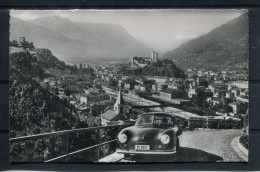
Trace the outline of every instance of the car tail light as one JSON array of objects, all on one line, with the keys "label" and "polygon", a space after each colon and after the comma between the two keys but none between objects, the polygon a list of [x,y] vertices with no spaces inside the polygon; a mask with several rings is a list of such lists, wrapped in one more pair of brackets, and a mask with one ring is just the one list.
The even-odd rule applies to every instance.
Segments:
[{"label": "car tail light", "polygon": [[163,144],[168,144],[170,142],[170,138],[169,135],[165,134],[163,135],[162,135],[160,139]]},{"label": "car tail light", "polygon": [[125,143],[127,140],[127,135],[125,134],[119,134],[118,139],[120,143]]}]

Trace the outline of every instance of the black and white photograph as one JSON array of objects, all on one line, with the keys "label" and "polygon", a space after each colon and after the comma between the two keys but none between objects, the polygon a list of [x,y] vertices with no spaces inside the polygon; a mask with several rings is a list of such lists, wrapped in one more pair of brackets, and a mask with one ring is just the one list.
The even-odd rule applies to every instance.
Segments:
[{"label": "black and white photograph", "polygon": [[249,27],[248,10],[236,9],[147,9],[95,10],[91,9],[49,10],[20,10],[12,9],[10,13],[9,58],[9,116],[10,120],[9,163],[40,162],[51,163],[55,162],[70,163],[145,163],[162,162],[166,163],[185,162],[249,162],[249,90],[248,85],[249,71]]}]

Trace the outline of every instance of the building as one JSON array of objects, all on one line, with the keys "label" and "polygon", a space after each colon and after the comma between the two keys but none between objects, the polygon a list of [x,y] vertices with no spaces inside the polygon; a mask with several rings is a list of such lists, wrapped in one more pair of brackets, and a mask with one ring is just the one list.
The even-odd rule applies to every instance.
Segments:
[{"label": "building", "polygon": [[88,108],[87,104],[83,103],[79,103],[77,104],[76,102],[75,107],[80,111],[82,111],[87,109]]},{"label": "building", "polygon": [[152,51],[151,53],[151,57],[135,57],[131,58],[131,66],[134,67],[134,66],[145,67],[145,66],[151,64],[149,63],[157,62],[159,57],[158,56],[158,52]]},{"label": "building", "polygon": [[230,89],[234,87],[235,87],[243,89],[248,89],[248,81],[232,81],[227,83],[229,89],[230,87]]},{"label": "building", "polygon": [[109,123],[113,121],[115,123],[121,123],[119,122],[123,123],[121,122],[127,119],[125,118],[124,113],[124,102],[123,97],[121,91],[119,91],[118,94],[117,100],[115,104],[114,105],[114,109],[112,110],[108,110],[105,112],[101,114],[101,125],[107,125],[107,123]]},{"label": "building", "polygon": [[152,86],[152,90],[157,91],[157,84],[153,84]]},{"label": "building", "polygon": [[179,87],[174,84],[169,84],[168,87],[170,89],[179,89],[177,88]]},{"label": "building", "polygon": [[126,81],[124,84],[124,88],[130,90],[134,88],[134,83],[130,81]]},{"label": "building", "polygon": [[152,51],[151,54],[151,58],[152,62],[157,62],[158,60],[158,52]]},{"label": "building", "polygon": [[120,89],[124,89],[124,82],[121,80],[119,80],[118,83],[118,88]]},{"label": "building", "polygon": [[196,91],[195,88],[190,88],[188,91],[188,97],[191,98],[196,95]]},{"label": "building", "polygon": [[78,64],[78,69],[82,69],[83,67],[81,63]]},{"label": "building", "polygon": [[155,83],[164,83],[168,81],[168,78],[166,77],[159,76],[161,77],[157,76],[151,76],[149,77],[145,77],[149,80],[154,80]]},{"label": "building", "polygon": [[165,99],[172,99],[173,97],[173,91],[171,90],[163,90],[161,91],[160,92],[160,97],[164,98]]},{"label": "building", "polygon": [[249,94],[248,90],[244,90],[242,91],[241,91],[240,95],[243,96],[249,96]]},{"label": "building", "polygon": [[134,88],[136,90],[140,90],[140,85],[135,85]]},{"label": "building", "polygon": [[240,114],[240,110],[241,104],[243,102],[237,101],[235,102],[229,103],[229,106],[231,106],[233,110],[233,113],[236,114]]},{"label": "building", "polygon": [[212,100],[212,105],[214,106],[221,103],[222,101],[223,100],[218,97],[213,97]]},{"label": "building", "polygon": [[226,97],[225,98],[232,100],[235,98],[235,93],[231,92],[226,92]]},{"label": "building", "polygon": [[241,89],[237,88],[233,88],[232,87],[231,92],[234,93],[235,98],[236,97],[240,95]]},{"label": "building", "polygon": [[21,47],[24,45],[25,41],[25,37],[19,37],[19,39],[18,46]]},{"label": "building", "polygon": [[65,93],[65,92],[64,88],[60,87],[58,88],[58,92],[60,95],[64,95]]},{"label": "building", "polygon": [[73,105],[75,105],[77,103],[77,99],[72,96],[71,96],[69,100],[69,103]]},{"label": "building", "polygon": [[135,57],[131,58],[131,66],[134,67],[135,66],[144,67],[150,64],[151,60],[152,61],[150,57]]},{"label": "building", "polygon": [[149,89],[148,85],[141,85],[140,87],[140,91],[145,92],[149,90]]},{"label": "building", "polygon": [[237,100],[243,102],[244,103],[248,103],[249,101],[249,97],[247,96],[241,95],[237,97]]},{"label": "building", "polygon": [[162,91],[167,89],[168,87],[168,85],[166,84],[159,84],[157,87],[158,91]]},{"label": "building", "polygon": [[191,101],[190,100],[182,99],[172,99],[172,101],[171,102],[175,104],[182,105],[190,105],[191,103]]},{"label": "building", "polygon": [[79,100],[80,102],[81,103],[88,104],[88,97],[86,96],[80,96]]}]

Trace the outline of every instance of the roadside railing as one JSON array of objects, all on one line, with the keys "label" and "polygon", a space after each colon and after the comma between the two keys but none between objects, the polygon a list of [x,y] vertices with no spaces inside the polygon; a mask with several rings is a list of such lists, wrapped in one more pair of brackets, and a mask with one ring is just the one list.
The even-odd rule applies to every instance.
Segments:
[{"label": "roadside railing", "polygon": [[[45,150],[41,155],[41,160],[45,162],[68,162],[71,158],[88,151],[93,150],[92,154],[96,156],[95,161],[99,160],[101,155],[101,147],[110,144],[114,144],[114,148],[116,146],[117,136],[120,130],[134,124],[125,124],[123,125],[117,125],[94,127],[88,128],[84,128],[68,130],[54,132],[41,134],[27,136],[12,138],[9,139],[11,148],[13,144],[16,144],[16,151],[19,146],[25,150],[21,152],[24,154],[29,153],[30,155],[24,156],[25,158],[19,161],[17,158],[14,162],[41,161],[40,159],[36,160],[32,158],[38,156],[32,153],[38,151],[36,150],[31,151],[32,149],[36,149],[35,143],[39,140],[44,140],[44,143],[39,144],[38,146],[46,146],[46,148],[41,148]],[[76,149],[75,145],[79,145],[80,149]],[[26,142],[30,142],[27,144],[31,146],[24,146]],[[58,156],[48,155],[48,154],[53,153]],[[48,149],[53,149],[51,153]],[[14,156],[14,153],[10,152],[10,154]],[[56,151],[55,150],[59,152],[59,156]],[[85,145],[89,145],[86,148]],[[52,139],[56,138],[56,140]]]},{"label": "roadside railing", "polygon": [[195,129],[201,128],[206,129],[204,128],[213,129],[242,129],[242,127],[241,120],[235,121],[237,120],[231,120],[213,119],[207,119],[201,120],[203,119],[194,120],[190,119],[188,123],[188,127],[190,130]]}]

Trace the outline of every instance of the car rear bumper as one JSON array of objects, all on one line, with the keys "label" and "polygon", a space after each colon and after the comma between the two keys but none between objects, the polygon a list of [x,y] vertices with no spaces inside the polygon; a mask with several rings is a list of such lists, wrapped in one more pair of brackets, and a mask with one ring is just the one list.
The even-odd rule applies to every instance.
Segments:
[{"label": "car rear bumper", "polygon": [[117,149],[116,151],[117,153],[128,154],[154,154],[167,155],[174,154],[176,153],[175,149],[174,151],[141,151],[131,150],[127,150]]}]

